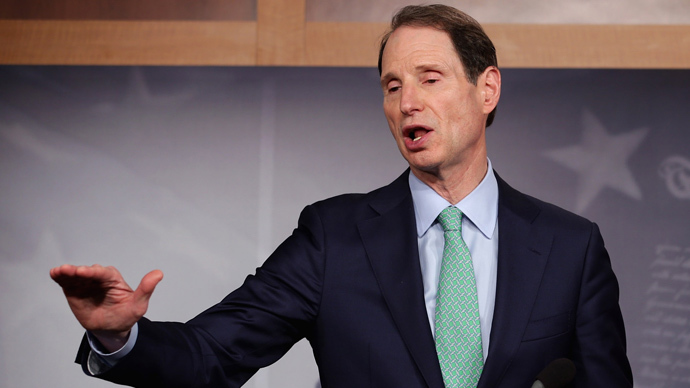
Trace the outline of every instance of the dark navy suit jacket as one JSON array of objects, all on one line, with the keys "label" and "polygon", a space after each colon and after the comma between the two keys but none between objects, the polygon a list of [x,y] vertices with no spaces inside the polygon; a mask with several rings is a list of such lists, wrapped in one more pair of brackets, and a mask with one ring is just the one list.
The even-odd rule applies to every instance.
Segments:
[{"label": "dark navy suit jacket", "polygon": [[[412,198],[408,183],[408,171],[391,184],[368,194],[345,195],[318,202],[303,209],[297,229],[239,289],[186,324],[140,320],[138,342],[129,355],[99,377],[123,384],[145,387],[239,387],[259,369],[276,361],[296,342],[305,337],[311,342],[323,388],[390,388],[444,387],[425,308]],[[580,217],[520,193],[499,178],[499,243],[496,300],[488,355],[478,388],[511,388],[530,387],[538,373],[552,360],[564,357],[573,360],[578,371],[572,386],[577,388],[632,387],[632,376],[626,353],[624,328],[618,301],[618,285],[597,226]],[[77,360],[85,365],[89,347],[83,344]]]}]

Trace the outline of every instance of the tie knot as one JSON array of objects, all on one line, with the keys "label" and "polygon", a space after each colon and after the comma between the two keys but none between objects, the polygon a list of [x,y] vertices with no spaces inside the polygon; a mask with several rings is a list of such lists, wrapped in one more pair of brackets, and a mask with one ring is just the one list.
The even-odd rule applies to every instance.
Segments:
[{"label": "tie knot", "polygon": [[462,222],[462,218],[463,214],[461,210],[454,206],[449,206],[442,211],[437,218],[437,219],[442,226],[444,230],[444,232],[449,231],[461,231]]}]

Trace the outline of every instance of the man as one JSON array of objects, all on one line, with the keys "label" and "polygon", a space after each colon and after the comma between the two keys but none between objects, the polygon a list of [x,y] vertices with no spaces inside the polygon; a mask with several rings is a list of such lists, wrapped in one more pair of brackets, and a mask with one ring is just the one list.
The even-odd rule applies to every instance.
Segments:
[{"label": "man", "polygon": [[[625,351],[625,336],[618,300],[618,286],[598,229],[589,221],[515,191],[492,172],[484,138],[500,96],[501,79],[492,44],[474,19],[450,7],[435,5],[403,8],[393,19],[390,32],[382,41],[379,60],[385,114],[394,138],[410,168],[393,183],[367,194],[339,196],[307,206],[302,213],[297,229],[239,289],[186,324],[152,322],[143,317],[153,290],[162,277],[160,270],[148,273],[133,292],[114,268],[62,266],[51,270],[51,277],[62,286],[75,316],[90,333],[90,341],[83,341],[78,358],[87,373],[118,383],[139,386],[191,387],[196,386],[241,386],[258,369],[274,362],[302,337],[310,340],[324,387],[527,387],[550,361],[566,357],[577,365],[573,387],[632,387],[632,377]],[[471,348],[467,370],[447,359],[466,357],[448,350],[456,346]],[[463,311],[461,321],[448,323],[450,311],[461,298]],[[472,273],[462,287],[449,287],[467,269]],[[456,213],[453,227],[446,227],[447,212]],[[453,338],[458,328],[472,328]],[[447,253],[457,247],[460,257]]]}]

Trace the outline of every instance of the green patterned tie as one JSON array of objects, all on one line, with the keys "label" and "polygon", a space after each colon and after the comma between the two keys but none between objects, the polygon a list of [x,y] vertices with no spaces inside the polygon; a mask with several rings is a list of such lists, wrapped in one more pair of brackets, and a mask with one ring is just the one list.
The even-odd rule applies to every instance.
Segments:
[{"label": "green patterned tie", "polygon": [[435,318],[436,347],[446,388],[465,388],[476,387],[480,377],[483,365],[483,358],[477,292],[473,267],[469,249],[461,237],[463,213],[457,208],[452,206],[443,210],[437,219],[444,229],[445,239],[442,264],[439,282]]}]

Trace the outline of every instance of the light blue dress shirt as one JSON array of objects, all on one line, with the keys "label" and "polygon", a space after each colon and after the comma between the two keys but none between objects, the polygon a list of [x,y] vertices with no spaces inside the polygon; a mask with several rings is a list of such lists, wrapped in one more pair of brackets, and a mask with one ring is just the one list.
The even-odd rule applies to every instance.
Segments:
[{"label": "light blue dress shirt", "polygon": [[409,183],[413,199],[416,221],[418,245],[424,290],[424,296],[429,323],[433,334],[435,326],[435,315],[436,299],[442,260],[444,242],[443,229],[436,219],[446,207],[453,205],[460,209],[464,215],[462,222],[462,236],[469,249],[472,258],[477,288],[483,352],[485,361],[488,354],[490,335],[495,301],[497,270],[498,244],[498,185],[489,160],[487,174],[477,187],[457,204],[451,204],[410,172]]}]

